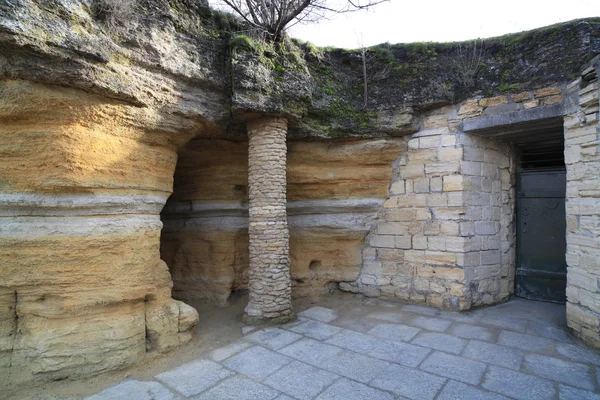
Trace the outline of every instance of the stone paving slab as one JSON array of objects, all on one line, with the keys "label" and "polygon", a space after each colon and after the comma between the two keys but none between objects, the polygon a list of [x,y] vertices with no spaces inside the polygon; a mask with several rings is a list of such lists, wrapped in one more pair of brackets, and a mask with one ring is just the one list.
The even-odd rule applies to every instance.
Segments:
[{"label": "stone paving slab", "polygon": [[421,329],[405,325],[399,324],[392,324],[386,323],[384,324],[380,324],[376,326],[367,332],[368,334],[386,339],[393,340],[397,340],[405,342],[408,342],[421,331]]},{"label": "stone paving slab", "polygon": [[280,394],[278,391],[256,382],[246,377],[239,375],[237,375],[224,381],[194,398],[194,400],[272,400]]},{"label": "stone paving slab", "polygon": [[210,360],[198,360],[158,375],[155,378],[170,387],[176,390],[185,396],[190,396],[198,394],[207,389],[215,385],[222,380],[235,374],[226,369],[221,365]]},{"label": "stone paving slab", "polygon": [[400,312],[388,311],[379,311],[377,312],[372,312],[366,315],[368,318],[395,323],[401,323],[411,317]]},{"label": "stone paving slab", "polygon": [[492,329],[484,327],[462,323],[456,323],[451,326],[447,333],[461,338],[468,339],[476,339],[482,341],[491,342],[495,340],[498,334]]},{"label": "stone paving slab", "polygon": [[244,339],[263,346],[273,350],[276,350],[286,346],[302,338],[303,336],[283,329],[275,328],[265,328],[252,333],[244,337]]},{"label": "stone paving slab", "polygon": [[592,392],[574,388],[564,385],[559,385],[559,400],[600,400],[600,395]]},{"label": "stone paving slab", "polygon": [[520,400],[547,399],[551,399],[555,398],[556,392],[553,383],[547,380],[518,372],[500,367],[494,366],[490,366],[486,374],[484,382],[482,386],[487,389]]},{"label": "stone paving slab", "polygon": [[317,340],[325,340],[329,338],[343,329],[341,328],[313,320],[308,320],[289,329],[292,331]]},{"label": "stone paving slab", "polygon": [[433,399],[447,379],[411,368],[394,364],[389,367],[377,378],[372,381],[371,385],[384,390],[390,391],[398,395],[415,400],[428,400]]},{"label": "stone paving slab", "polygon": [[552,353],[556,345],[554,341],[546,338],[540,337],[508,331],[502,331],[499,336],[498,340],[498,344],[516,348],[526,351],[545,353]]},{"label": "stone paving slab", "polygon": [[297,399],[312,399],[339,377],[338,375],[328,372],[298,361],[294,361],[267,378],[264,383],[280,391]]},{"label": "stone paving slab", "polygon": [[591,368],[586,365],[562,360],[552,357],[535,354],[526,354],[524,364],[525,369],[547,379],[553,379],[566,384],[588,390],[593,390],[595,385],[591,378]]},{"label": "stone paving slab", "polygon": [[309,338],[305,338],[286,347],[280,350],[280,353],[312,365],[321,365],[327,363],[328,360],[332,358],[337,354],[343,351],[341,348],[326,344]]},{"label": "stone paving slab", "polygon": [[440,311],[434,308],[416,305],[404,305],[402,308],[403,311],[420,314],[431,316],[436,316],[440,314]]},{"label": "stone paving slab", "polygon": [[464,349],[468,342],[464,339],[458,338],[454,336],[442,333],[434,332],[422,332],[410,343],[455,354],[459,354]]},{"label": "stone paving slab", "polygon": [[346,379],[341,379],[331,386],[315,399],[319,400],[394,400],[395,396],[389,393]]},{"label": "stone paving slab", "polygon": [[600,353],[589,348],[587,348],[581,345],[568,344],[562,343],[558,343],[556,346],[556,352],[560,355],[575,361],[585,362],[594,364],[600,366]]},{"label": "stone paving slab", "polygon": [[375,358],[400,364],[415,367],[423,360],[430,351],[429,349],[400,342],[393,342],[349,330],[344,330],[331,338],[326,343],[334,345]]},{"label": "stone paving slab", "polygon": [[521,350],[475,340],[470,340],[462,354],[464,357],[515,370],[519,370],[524,356],[524,354]]},{"label": "stone paving slab", "polygon": [[146,382],[134,380],[128,380],[109,388],[95,395],[87,397],[86,400],[178,400],[182,398],[176,395],[160,383],[156,382]]},{"label": "stone paving slab", "polygon": [[453,322],[444,319],[422,316],[418,316],[413,318],[406,321],[406,324],[425,329],[438,332],[443,332],[447,330]]},{"label": "stone paving slab", "polygon": [[235,355],[223,363],[228,368],[254,379],[262,379],[266,377],[292,361],[292,359],[283,355],[274,352],[258,346],[256,346]]},{"label": "stone paving slab", "polygon": [[[516,301],[466,314],[463,318],[458,314],[417,306],[404,306],[369,298],[361,306],[349,304],[333,309],[317,306],[303,312],[297,321],[278,327],[254,329],[238,341],[214,350],[204,358],[160,374],[151,382],[128,380],[88,398],[94,400],[180,400],[234,399],[239,400],[342,399],[389,400],[412,399],[503,400],[507,399],[600,400],[600,354],[569,338],[555,305],[546,305],[534,302]],[[544,316],[545,307],[552,311]],[[516,326],[506,325],[516,321]]]},{"label": "stone paving slab", "polygon": [[543,323],[530,321],[527,330],[527,334],[540,336],[545,338],[568,343],[574,343],[574,339],[568,334],[566,328],[560,328]]},{"label": "stone paving slab", "polygon": [[365,333],[374,327],[378,325],[381,321],[367,318],[352,316],[343,316],[331,322],[335,326],[352,330],[359,332]]},{"label": "stone paving slab", "polygon": [[484,314],[480,320],[479,320],[478,324],[485,326],[493,327],[523,333],[527,332],[529,321],[524,319],[514,318],[506,316],[502,316],[498,317],[490,316]]},{"label": "stone paving slab", "polygon": [[326,370],[352,379],[360,382],[367,383],[379,375],[390,363],[346,350],[342,351],[329,359],[322,362],[317,366]]},{"label": "stone paving slab", "polygon": [[332,321],[339,316],[337,312],[333,310],[327,308],[316,306],[302,312],[298,313],[298,316],[313,319],[318,321],[327,323]]},{"label": "stone paving slab", "polygon": [[491,392],[485,391],[463,383],[449,380],[436,400],[508,400],[508,398],[504,396]]},{"label": "stone paving slab", "polygon": [[486,370],[486,364],[476,361],[468,360],[462,357],[456,356],[437,351],[433,352],[421,365],[419,369],[462,382],[474,385],[479,384]]},{"label": "stone paving slab", "polygon": [[242,351],[252,347],[251,343],[240,341],[242,342],[236,342],[221,348],[217,349],[210,353],[209,357],[214,361],[219,362],[223,361],[228,358]]}]

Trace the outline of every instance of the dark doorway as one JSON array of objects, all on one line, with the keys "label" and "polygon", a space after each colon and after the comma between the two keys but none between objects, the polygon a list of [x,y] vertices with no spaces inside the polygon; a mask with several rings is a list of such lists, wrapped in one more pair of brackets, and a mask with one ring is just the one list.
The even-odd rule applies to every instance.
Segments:
[{"label": "dark doorway", "polygon": [[566,175],[563,152],[563,141],[562,137],[542,143],[538,142],[519,145],[520,162],[517,177],[516,213],[517,217],[517,249],[516,296],[542,301],[565,303],[566,299],[565,291],[566,287],[566,224],[565,207]]}]

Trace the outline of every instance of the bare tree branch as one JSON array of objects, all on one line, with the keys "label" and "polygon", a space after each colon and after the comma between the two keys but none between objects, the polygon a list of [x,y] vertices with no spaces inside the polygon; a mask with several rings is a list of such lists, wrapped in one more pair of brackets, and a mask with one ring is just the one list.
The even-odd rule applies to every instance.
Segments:
[{"label": "bare tree branch", "polygon": [[254,27],[263,31],[269,39],[277,42],[283,39],[285,29],[298,23],[307,22],[314,22],[330,15],[365,10],[389,0],[344,0],[342,8],[336,8],[335,0],[217,0]]}]

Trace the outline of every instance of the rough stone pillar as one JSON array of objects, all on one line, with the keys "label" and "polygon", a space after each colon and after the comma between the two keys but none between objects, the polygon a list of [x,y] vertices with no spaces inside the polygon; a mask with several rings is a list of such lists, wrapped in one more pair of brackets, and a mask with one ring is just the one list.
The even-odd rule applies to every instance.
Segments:
[{"label": "rough stone pillar", "polygon": [[291,302],[291,287],[289,263],[289,235],[287,223],[286,200],[286,147],[287,120],[283,118],[265,117],[248,123],[249,147],[249,248],[250,265],[249,270],[249,301],[244,318],[247,323],[284,323],[294,318]]}]

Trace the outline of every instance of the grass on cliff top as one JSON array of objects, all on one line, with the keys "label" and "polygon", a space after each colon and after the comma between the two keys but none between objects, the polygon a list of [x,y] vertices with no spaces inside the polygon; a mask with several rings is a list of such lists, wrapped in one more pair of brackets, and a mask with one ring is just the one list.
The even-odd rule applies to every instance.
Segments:
[{"label": "grass on cliff top", "polygon": [[[520,44],[536,38],[557,35],[564,29],[579,22],[587,22],[591,24],[600,24],[600,17],[577,19],[538,28],[531,30],[505,34],[497,37],[479,38],[464,41],[450,42],[421,42],[399,43],[391,44],[388,42],[368,47],[369,50],[385,52],[396,49],[401,49],[405,50],[409,53],[415,54],[424,52],[431,56],[435,56],[434,51],[438,52],[446,50],[451,50],[460,45],[466,46],[476,41],[484,43],[486,45],[501,45],[505,46],[509,45]],[[300,45],[309,49],[313,52],[322,54],[330,52],[334,53],[351,54],[360,54],[361,50],[360,48],[351,49],[328,46],[324,47],[320,47],[308,42],[303,41],[299,39],[292,39]]]}]

